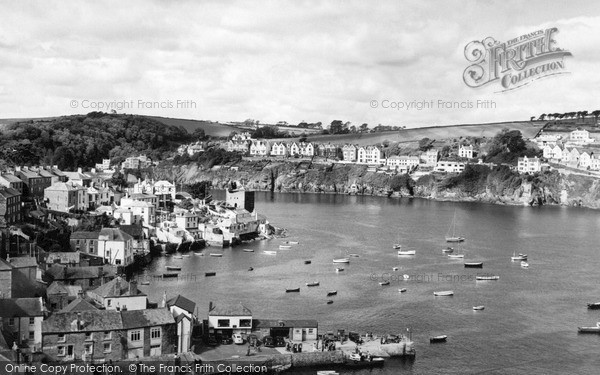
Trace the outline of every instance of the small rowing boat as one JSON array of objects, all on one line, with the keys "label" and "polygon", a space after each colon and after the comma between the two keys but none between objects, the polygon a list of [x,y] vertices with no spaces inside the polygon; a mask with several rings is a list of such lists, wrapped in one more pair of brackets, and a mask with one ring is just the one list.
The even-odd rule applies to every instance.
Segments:
[{"label": "small rowing boat", "polygon": [[320,284],[320,282],[318,281],[313,281],[315,282],[306,283],[306,286],[309,287],[319,286]]},{"label": "small rowing boat", "polygon": [[452,291],[441,291],[437,292],[433,292],[434,296],[453,296],[454,292]]}]

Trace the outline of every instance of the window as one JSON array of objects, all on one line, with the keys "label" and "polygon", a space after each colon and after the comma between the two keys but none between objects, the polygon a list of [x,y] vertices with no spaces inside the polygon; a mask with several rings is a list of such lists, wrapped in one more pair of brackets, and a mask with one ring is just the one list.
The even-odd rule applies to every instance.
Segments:
[{"label": "window", "polygon": [[86,341],[90,341],[93,340],[93,333],[85,333],[85,339]]},{"label": "window", "polygon": [[65,356],[66,353],[65,348],[64,346],[58,346],[58,356]]},{"label": "window", "polygon": [[107,306],[110,307],[112,306],[112,301],[113,300],[109,299],[107,301]]},{"label": "window", "polygon": [[308,333],[311,334],[315,333],[314,332],[314,329],[308,329]]},{"label": "window", "polygon": [[135,331],[130,332],[130,341],[140,341],[141,339],[141,331],[139,330]]},{"label": "window", "polygon": [[34,340],[35,336],[35,332],[33,331],[29,331],[29,340]]},{"label": "window", "polygon": [[84,349],[85,354],[92,354],[93,346],[92,344],[85,344]]},{"label": "window", "polygon": [[111,351],[111,344],[109,343],[104,343],[103,346],[103,353],[110,353]]},{"label": "window", "polygon": [[10,325],[8,326],[12,326],[10,327],[14,326],[15,322],[15,319],[13,318],[9,318],[8,324]]},{"label": "window", "polygon": [[104,334],[103,339],[106,340],[110,340],[112,337],[112,332],[110,331],[105,331]]},{"label": "window", "polygon": [[56,341],[61,342],[66,342],[66,335],[64,334],[58,334],[58,340]]},{"label": "window", "polygon": [[230,320],[228,319],[219,319],[218,322],[218,327],[229,327],[230,325]]},{"label": "window", "polygon": [[240,319],[240,327],[251,327],[251,320],[249,319]]},{"label": "window", "polygon": [[152,327],[150,331],[151,337],[151,339],[160,339],[161,335],[161,328],[159,327]]},{"label": "window", "polygon": [[29,325],[34,325],[35,323],[35,319],[34,317],[30,317],[29,320]]}]

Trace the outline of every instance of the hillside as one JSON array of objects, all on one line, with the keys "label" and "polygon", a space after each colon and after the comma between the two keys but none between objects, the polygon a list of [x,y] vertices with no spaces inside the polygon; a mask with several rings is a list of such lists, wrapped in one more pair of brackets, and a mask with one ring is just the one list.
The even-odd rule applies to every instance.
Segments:
[{"label": "hillside", "polygon": [[381,143],[385,141],[394,142],[413,142],[424,138],[428,138],[436,140],[443,139],[449,139],[463,137],[485,137],[490,138],[496,135],[501,129],[520,130],[524,138],[530,138],[535,136],[546,122],[534,121],[536,122],[524,121],[522,122],[506,122],[482,124],[473,124],[427,127],[421,128],[405,129],[398,131],[375,133],[365,133],[334,135],[314,135],[308,136],[308,140],[313,142],[350,143],[362,145],[368,145]]},{"label": "hillside", "polygon": [[146,116],[149,118],[170,126],[182,127],[192,134],[197,129],[203,129],[206,135],[213,137],[227,137],[231,132],[235,131],[240,132],[238,128],[216,122],[201,120],[182,119],[153,116]]}]

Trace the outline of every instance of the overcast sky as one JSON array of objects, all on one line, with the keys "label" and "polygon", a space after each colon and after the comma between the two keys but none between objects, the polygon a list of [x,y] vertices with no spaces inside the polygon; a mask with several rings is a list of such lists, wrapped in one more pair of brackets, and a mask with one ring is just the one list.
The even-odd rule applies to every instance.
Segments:
[{"label": "overcast sky", "polygon": [[[120,112],[223,121],[242,121],[250,117],[265,123],[281,121],[296,123],[301,121],[329,123],[335,119],[360,123],[415,126],[519,120],[526,120],[541,113],[600,109],[600,4],[592,1],[504,1],[495,1],[70,1],[2,1],[0,7],[0,118],[51,116],[90,112],[95,102],[134,101],[133,106]],[[502,42],[548,26],[557,28],[556,45],[574,54],[565,60],[568,74],[538,80],[518,90],[501,93],[498,83],[475,89],[466,86],[461,75],[469,64],[464,55],[465,44],[490,36]],[[452,101],[494,100],[496,109],[437,109],[437,100]],[[409,102],[435,100],[436,108],[419,110],[398,110],[382,107],[384,100]],[[175,108],[145,108],[139,106],[138,100],[171,102]],[[176,108],[178,100],[195,102],[195,108]],[[372,108],[371,100],[377,100],[378,108]]]}]

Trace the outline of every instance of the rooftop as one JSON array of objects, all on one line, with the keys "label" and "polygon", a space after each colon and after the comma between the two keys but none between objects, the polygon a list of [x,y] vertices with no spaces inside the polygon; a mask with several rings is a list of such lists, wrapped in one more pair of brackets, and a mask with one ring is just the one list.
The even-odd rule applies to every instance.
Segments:
[{"label": "rooftop", "polygon": [[36,298],[22,298],[0,299],[0,317],[4,318],[25,317],[32,317],[43,316],[43,305],[41,297]]},{"label": "rooftop", "polygon": [[110,241],[128,241],[133,239],[132,236],[121,230],[117,228],[103,228],[100,232],[98,238],[99,240]]},{"label": "rooftop", "polygon": [[120,276],[102,285],[97,288],[90,291],[92,293],[104,298],[111,297],[134,296],[146,296],[136,286],[133,292],[135,293],[130,293],[130,283],[125,280]]},{"label": "rooftop", "polygon": [[188,312],[193,313],[194,313],[196,306],[195,302],[192,301],[180,295],[178,295],[166,302],[169,307],[171,306],[175,306],[180,308]]},{"label": "rooftop", "polygon": [[147,309],[145,310],[131,310],[121,311],[122,320],[124,329],[128,329],[144,327],[149,327],[176,323],[174,318],[168,309]]},{"label": "rooftop", "polygon": [[64,333],[76,331],[85,332],[123,330],[123,323],[120,312],[112,310],[87,310],[79,312],[73,311],[55,313],[43,322],[42,329],[43,334],[56,333]]},{"label": "rooftop", "polygon": [[251,316],[252,312],[241,303],[230,305],[223,304],[219,305],[214,305],[207,315],[212,316]]},{"label": "rooftop", "polygon": [[82,298],[76,298],[76,299],[72,301],[59,312],[77,312],[94,310],[98,310],[96,307],[89,302]]}]

